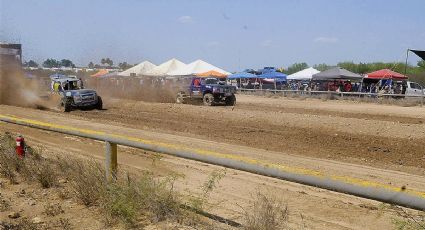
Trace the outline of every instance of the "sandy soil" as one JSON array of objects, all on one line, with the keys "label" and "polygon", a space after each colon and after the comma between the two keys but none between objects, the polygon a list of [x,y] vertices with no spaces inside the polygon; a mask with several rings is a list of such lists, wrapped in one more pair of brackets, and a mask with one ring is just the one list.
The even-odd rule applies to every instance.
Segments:
[{"label": "sandy soil", "polygon": [[398,168],[407,169],[411,166],[423,169],[425,165],[424,151],[425,139],[425,108],[417,107],[402,107],[344,102],[312,100],[301,101],[297,100],[263,98],[261,97],[238,95],[238,104],[235,108],[225,107],[208,107],[188,105],[164,104],[114,100],[108,102],[106,111],[76,111],[71,113],[72,116],[78,116],[84,119],[111,122],[122,126],[133,127],[222,142],[247,146],[280,152],[365,164],[393,169]]},{"label": "sandy soil", "polygon": [[[170,142],[197,148],[203,148],[275,162],[280,164],[317,170],[330,175],[350,176],[397,186],[404,186],[421,191],[425,191],[424,165],[425,121],[425,108],[415,107],[402,107],[334,101],[277,99],[239,95],[237,107],[208,107],[189,105],[164,104],[117,100],[106,100],[107,111],[74,111],[69,114],[64,114],[52,111],[43,111],[6,106],[0,106],[0,113],[80,127],[91,128],[154,140]],[[374,202],[292,183],[280,181],[231,170],[227,170],[226,176],[210,200],[221,203],[218,207],[212,208],[213,212],[226,216],[234,216],[240,209],[239,205],[248,206],[251,195],[258,189],[268,190],[285,198],[292,212],[291,224],[298,227],[303,225],[316,229],[387,229],[392,227],[392,219],[397,217],[393,211]],[[182,191],[195,191],[207,179],[208,174],[219,167],[168,157],[164,157],[159,164],[152,164],[143,151],[120,148],[119,162],[122,166],[137,169],[149,169],[165,173],[172,171],[182,173],[186,176],[178,185]],[[22,132],[35,142],[57,150],[95,156],[102,159],[102,144],[73,137],[65,138],[80,141],[71,143],[65,142],[62,135],[2,124],[1,129]]]}]

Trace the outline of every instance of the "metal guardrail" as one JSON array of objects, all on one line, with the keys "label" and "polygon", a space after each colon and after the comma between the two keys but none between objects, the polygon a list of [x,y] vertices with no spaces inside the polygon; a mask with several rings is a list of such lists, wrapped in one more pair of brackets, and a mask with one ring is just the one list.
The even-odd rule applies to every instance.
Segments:
[{"label": "metal guardrail", "polygon": [[0,121],[26,126],[38,129],[50,131],[92,139],[106,142],[105,155],[106,159],[105,164],[107,178],[111,179],[117,174],[117,145],[127,146],[146,150],[202,162],[270,177],[302,184],[365,198],[401,206],[418,210],[425,211],[425,193],[419,191],[415,194],[408,193],[405,188],[401,188],[397,191],[371,185],[365,185],[343,182],[329,177],[309,175],[300,173],[295,173],[286,171],[281,168],[272,167],[272,162],[270,165],[262,164],[256,164],[256,160],[250,160],[242,161],[235,158],[224,158],[217,155],[202,154],[197,151],[183,151],[172,147],[162,146],[144,142],[137,138],[127,137],[111,134],[107,134],[99,131],[83,129],[79,129],[35,121],[6,116],[0,114]]},{"label": "metal guardrail", "polygon": [[251,89],[239,88],[238,91],[241,92],[262,92],[275,93],[275,94],[279,93],[283,94],[283,96],[289,95],[290,94],[295,95],[295,94],[307,96],[320,95],[334,95],[342,97],[347,96],[353,96],[362,97],[381,98],[383,97],[388,98],[416,98],[421,100],[421,104],[423,104],[425,100],[425,94],[423,95],[416,95],[394,94],[371,93],[359,92],[347,92],[325,91],[321,91],[299,90],[295,90],[261,89]]}]

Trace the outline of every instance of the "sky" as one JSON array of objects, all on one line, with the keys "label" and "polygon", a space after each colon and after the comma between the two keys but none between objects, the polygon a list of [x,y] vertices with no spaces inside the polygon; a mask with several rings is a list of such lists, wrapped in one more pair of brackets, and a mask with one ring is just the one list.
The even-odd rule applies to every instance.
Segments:
[{"label": "sky", "polygon": [[[91,61],[98,64],[101,58],[109,57],[116,63],[125,61],[132,64],[148,60],[158,65],[172,58],[177,58],[186,63],[201,59],[230,71],[237,71],[249,68],[257,69],[265,66],[286,67],[296,62],[306,62],[310,65],[325,63],[333,65],[341,61],[368,62],[379,61],[390,62],[399,61],[404,62],[407,48],[425,50],[425,0],[248,0],[73,0],[0,0],[0,41],[22,43],[24,60],[34,60],[40,63],[47,58],[69,59],[78,65],[85,66]],[[408,61],[414,65],[418,59],[412,54]]]}]

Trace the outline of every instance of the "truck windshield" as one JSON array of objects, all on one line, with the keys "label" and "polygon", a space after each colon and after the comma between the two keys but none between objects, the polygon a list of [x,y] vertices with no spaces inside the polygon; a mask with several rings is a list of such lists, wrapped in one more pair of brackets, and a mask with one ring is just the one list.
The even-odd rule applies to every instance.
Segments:
[{"label": "truck windshield", "polygon": [[81,89],[81,88],[78,81],[67,81],[69,82],[65,82],[63,88],[65,90],[77,90]]},{"label": "truck windshield", "polygon": [[216,78],[208,78],[204,80],[204,83],[207,84],[219,84],[219,80]]}]

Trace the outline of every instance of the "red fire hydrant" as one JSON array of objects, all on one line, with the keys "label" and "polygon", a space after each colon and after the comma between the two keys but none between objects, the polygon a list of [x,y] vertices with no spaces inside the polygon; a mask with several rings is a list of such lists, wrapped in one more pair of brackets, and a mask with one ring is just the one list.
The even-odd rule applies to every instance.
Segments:
[{"label": "red fire hydrant", "polygon": [[23,136],[22,135],[18,135],[18,137],[16,139],[16,153],[19,157],[20,158],[24,158],[25,156],[25,141]]}]

